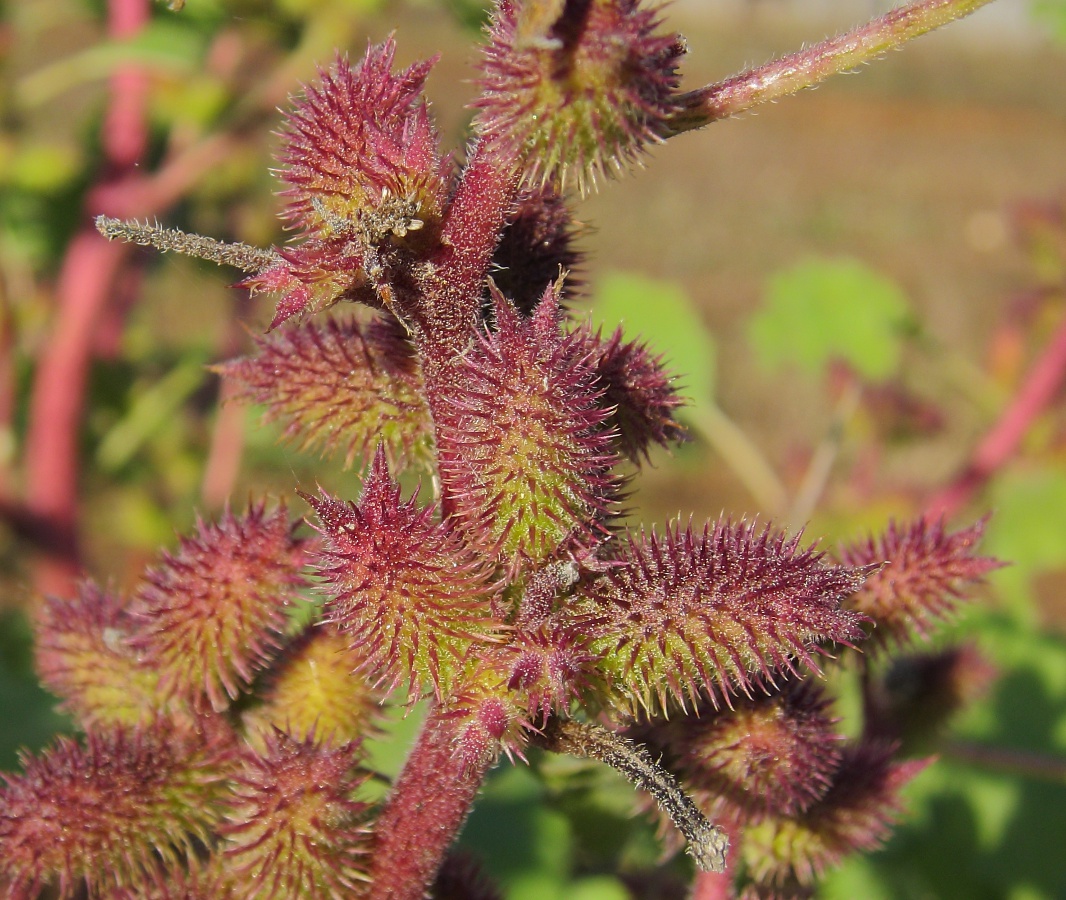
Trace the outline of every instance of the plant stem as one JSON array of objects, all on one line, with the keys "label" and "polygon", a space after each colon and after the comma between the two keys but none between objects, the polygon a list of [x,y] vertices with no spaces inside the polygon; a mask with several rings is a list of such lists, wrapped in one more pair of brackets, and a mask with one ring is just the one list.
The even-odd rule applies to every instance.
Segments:
[{"label": "plant stem", "polygon": [[760,449],[734,421],[714,402],[700,404],[688,413],[688,422],[713,448],[722,458],[745,487],[762,510],[771,515],[781,515],[786,511],[788,504],[788,495],[785,487]]},{"label": "plant stem", "polygon": [[440,868],[446,853],[465,821],[484,778],[496,758],[495,748],[486,746],[481,754],[469,752],[473,749],[464,745],[462,758],[458,751],[458,740],[470,736],[462,733],[457,722],[434,711],[428,716],[416,743],[375,825],[376,842],[371,867],[368,900],[422,900]]},{"label": "plant stem", "polygon": [[537,742],[551,751],[594,759],[614,768],[639,788],[647,792],[670,818],[688,842],[687,850],[700,870],[706,872],[725,872],[728,839],[724,831],[710,823],[688,795],[681,788],[674,777],[655,762],[645,748],[595,724],[556,719],[549,724]]},{"label": "plant stem", "polygon": [[826,40],[811,47],[737,74],[725,80],[688,93],[681,98],[687,107],[674,117],[667,137],[698,128],[815,85],[835,74],[854,69],[915,38],[975,11],[992,0],[920,0],[890,12],[851,31]]},{"label": "plant stem", "polygon": [[949,517],[956,512],[1000,469],[1015,455],[1033,422],[1047,409],[1066,381],[1066,318],[1064,318],[1029,372],[1014,397],[995,423],[978,445],[966,467],[953,482],[933,497],[927,505],[928,512],[935,516]]},{"label": "plant stem", "polygon": [[429,308],[426,317],[429,325],[421,347],[426,365],[428,386],[432,392],[433,372],[446,366],[464,350],[473,334],[490,264],[508,217],[512,212],[518,189],[518,177],[512,164],[485,150],[479,143],[464,171],[444,225],[440,249],[435,255],[427,275],[419,286]]},{"label": "plant stem", "polygon": [[1066,759],[1036,753],[1020,749],[990,746],[962,740],[954,740],[946,743],[940,751],[943,755],[994,771],[1004,772],[1012,775],[1062,784],[1066,782]]}]

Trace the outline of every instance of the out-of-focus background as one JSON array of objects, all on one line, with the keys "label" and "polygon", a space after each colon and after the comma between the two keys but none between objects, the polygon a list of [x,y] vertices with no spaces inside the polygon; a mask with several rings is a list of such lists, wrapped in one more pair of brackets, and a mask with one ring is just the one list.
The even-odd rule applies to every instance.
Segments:
[{"label": "out-of-focus background", "polygon": [[[978,14],[847,77],[654,149],[646,168],[576,203],[588,260],[577,274],[585,297],[574,310],[648,338],[678,371],[692,402],[684,415],[692,440],[672,453],[657,453],[633,486],[632,522],[759,516],[823,538],[827,547],[936,508],[960,526],[992,511],[984,550],[1012,563],[950,630],[975,644],[1000,672],[994,686],[931,749],[943,757],[909,789],[910,815],[883,853],[850,863],[823,888],[824,897],[1048,900],[1066,895],[1060,838],[1066,831],[1066,323],[1066,2],[1001,0]],[[64,591],[77,571],[126,587],[196,516],[266,491],[297,506],[292,489],[317,485],[354,497],[359,474],[280,443],[278,428],[259,426],[257,412],[221,402],[217,380],[204,366],[242,352],[270,318],[270,304],[229,288],[237,274],[171,255],[100,248],[87,223],[95,212],[151,219],[222,238],[264,245],[282,241],[269,169],[285,99],[341,49],[354,56],[395,30],[399,65],[440,52],[428,89],[444,141],[463,153],[482,5],[472,0],[188,0],[180,12],[134,0],[10,0],[0,4],[0,616],[0,766],[13,767],[16,747],[38,748],[64,723],[34,683],[27,614],[40,591]],[[502,768],[463,836],[515,898],[606,900],[631,896],[614,869],[655,859],[648,829],[632,822],[629,791],[593,793],[594,773],[581,800],[551,787],[573,776],[546,763],[546,778],[535,781],[524,768]],[[689,39],[686,84],[695,88],[883,12],[886,4],[839,0],[685,0],[665,9],[666,22]]]}]

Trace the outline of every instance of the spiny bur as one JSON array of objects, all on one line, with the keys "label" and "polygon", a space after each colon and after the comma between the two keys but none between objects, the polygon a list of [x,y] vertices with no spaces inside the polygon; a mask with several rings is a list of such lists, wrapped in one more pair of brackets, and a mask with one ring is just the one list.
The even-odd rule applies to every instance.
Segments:
[{"label": "spiny bur", "polygon": [[[899,641],[922,637],[997,563],[975,553],[982,523],[954,534],[924,520],[841,550],[836,559],[781,528],[740,519],[630,530],[620,524],[625,487],[654,448],[681,440],[679,385],[653,348],[593,328],[574,312],[581,256],[574,192],[642,160],[646,149],[698,121],[709,91],[680,93],[681,38],[659,31],[660,11],[638,0],[497,0],[486,33],[470,148],[454,156],[442,148],[423,92],[432,60],[395,72],[392,37],[353,63],[341,55],[301,92],[280,131],[281,222],[294,234],[285,246],[262,249],[102,217],[103,234],[238,267],[248,290],[278,295],[269,332],[244,357],[215,366],[239,399],[261,404],[295,447],[333,453],[364,473],[360,496],[303,495],[313,514],[309,525],[261,502],[198,525],[148,569],[130,596],[87,580],[72,597],[43,599],[37,618],[39,674],[85,734],[29,756],[0,789],[0,888],[14,900],[408,900],[501,897],[499,890],[449,851],[493,764],[546,751],[593,759],[616,769],[646,796],[701,871],[728,871],[730,897],[799,900],[829,866],[881,843],[901,809],[899,789],[925,762],[899,761],[892,741],[912,721],[899,694],[867,692],[861,739],[842,739],[826,691],[809,683],[826,666],[861,666],[857,648],[870,631],[885,658]],[[421,732],[384,800],[374,796],[366,747],[389,704],[409,714],[417,700],[427,707]],[[932,698],[964,699],[967,667],[962,659],[910,664]]]}]

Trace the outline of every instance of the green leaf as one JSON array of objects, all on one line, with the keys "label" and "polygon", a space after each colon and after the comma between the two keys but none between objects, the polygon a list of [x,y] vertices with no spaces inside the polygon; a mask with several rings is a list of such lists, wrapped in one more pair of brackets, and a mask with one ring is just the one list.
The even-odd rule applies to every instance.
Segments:
[{"label": "green leaf", "polygon": [[768,283],[764,308],[749,323],[749,338],[762,364],[772,370],[791,363],[815,375],[832,359],[843,359],[868,379],[880,380],[892,375],[899,364],[902,334],[910,318],[907,300],[897,285],[854,259],[809,260],[772,277]]},{"label": "green leaf", "polygon": [[180,407],[193,392],[199,388],[205,379],[206,355],[193,351],[175,368],[133,402],[126,415],[109,430],[98,447],[96,461],[103,470],[113,472],[127,464],[146,442],[165,428]]},{"label": "green leaf", "polygon": [[1030,587],[1032,578],[1044,570],[1066,568],[1066,542],[1063,538],[1063,511],[1066,507],[1066,473],[1060,468],[1047,467],[1008,472],[995,481],[992,496],[992,507],[996,511],[990,522],[985,544],[987,553],[1009,562],[1009,566],[996,575],[995,582],[1014,613],[1029,621],[1035,616]]},{"label": "green leaf", "polygon": [[642,339],[654,354],[662,354],[669,368],[680,376],[684,386],[682,392],[695,408],[714,402],[716,351],[715,342],[684,288],[676,282],[652,279],[624,272],[609,272],[599,280],[594,293],[593,321],[604,326],[605,333],[622,324],[628,339]]},{"label": "green leaf", "polygon": [[1062,43],[1066,43],[1066,0],[1033,0],[1031,7],[1033,17],[1047,26],[1054,38]]}]

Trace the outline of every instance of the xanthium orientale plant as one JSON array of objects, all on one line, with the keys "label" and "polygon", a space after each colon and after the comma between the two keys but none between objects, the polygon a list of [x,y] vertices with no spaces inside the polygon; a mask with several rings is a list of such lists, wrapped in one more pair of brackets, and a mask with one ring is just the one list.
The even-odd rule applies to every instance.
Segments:
[{"label": "xanthium orientale plant", "polygon": [[[583,190],[641,160],[647,147],[811,83],[982,5],[978,2],[924,0],[814,48],[697,91],[681,91],[678,69],[686,44],[637,0],[498,0],[486,33],[471,147],[462,165],[441,152],[422,90],[432,62],[394,72],[392,39],[352,65],[342,56],[304,92],[285,122],[279,172],[291,244],[264,250],[102,217],[104,234],[240,267],[249,291],[279,295],[272,326],[250,355],[217,368],[300,445],[335,452],[366,469],[359,499],[306,494],[311,526],[261,502],[204,523],[148,569],[130,597],[87,580],[72,597],[42,601],[37,619],[39,674],[85,733],[24,758],[22,773],[7,775],[0,808],[0,874],[7,898],[480,898],[499,894],[449,850],[491,766],[535,748],[600,760],[626,775],[643,793],[669,848],[685,846],[699,872],[727,873],[726,893],[745,898],[807,898],[824,869],[883,840],[900,808],[899,789],[925,762],[896,759],[892,733],[872,717],[858,738],[842,738],[819,669],[896,652],[925,633],[996,563],[975,553],[982,524],[953,533],[924,518],[831,554],[771,526],[726,520],[625,533],[617,521],[626,482],[652,448],[681,438],[673,376],[644,344],[593,329],[571,314],[568,274],[579,262],[570,210]],[[363,749],[387,703],[428,702],[428,714],[404,768],[379,804],[364,798],[371,772]],[[977,666],[966,651],[948,650],[919,660],[943,711],[959,703]],[[422,471],[428,490],[406,497],[395,479],[401,470]],[[325,599],[296,634],[291,623],[313,588]]]}]

